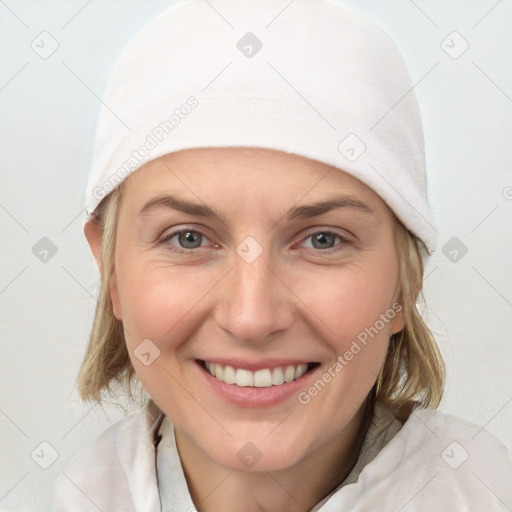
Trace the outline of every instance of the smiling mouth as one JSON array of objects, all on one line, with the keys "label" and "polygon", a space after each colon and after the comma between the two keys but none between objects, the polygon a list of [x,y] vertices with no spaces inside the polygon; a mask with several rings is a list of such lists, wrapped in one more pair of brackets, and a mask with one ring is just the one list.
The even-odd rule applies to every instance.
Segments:
[{"label": "smiling mouth", "polygon": [[242,368],[235,368],[229,365],[225,365],[198,360],[203,369],[216,379],[227,384],[243,387],[256,387],[261,388],[279,386],[295,381],[299,379],[319,365],[319,363],[313,363],[293,365],[279,366],[271,368],[265,368],[254,371]]}]

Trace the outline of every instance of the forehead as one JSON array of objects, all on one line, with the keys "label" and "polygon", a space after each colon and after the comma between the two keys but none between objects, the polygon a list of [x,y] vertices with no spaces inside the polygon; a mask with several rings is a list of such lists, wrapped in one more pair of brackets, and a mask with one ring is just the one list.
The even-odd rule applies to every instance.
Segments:
[{"label": "forehead", "polygon": [[180,192],[189,198],[200,199],[206,202],[257,203],[261,207],[272,203],[299,202],[302,198],[306,200],[323,199],[330,194],[339,193],[363,200],[377,210],[388,210],[383,200],[371,189],[356,178],[336,167],[294,154],[262,148],[219,148],[192,148],[169,154],[149,162],[131,174],[125,181],[123,196],[128,196],[131,202],[139,203],[165,191]]}]

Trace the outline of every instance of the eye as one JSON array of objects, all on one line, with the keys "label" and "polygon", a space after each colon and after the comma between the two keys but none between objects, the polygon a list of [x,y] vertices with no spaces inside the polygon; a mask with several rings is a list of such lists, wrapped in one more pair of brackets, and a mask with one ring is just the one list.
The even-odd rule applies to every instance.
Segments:
[{"label": "eye", "polygon": [[[349,244],[350,242],[348,239],[338,234],[328,231],[321,231],[313,233],[304,239],[304,243],[309,240],[311,240],[311,244],[309,247],[327,252],[334,247]],[[341,242],[337,244],[335,242],[337,238]]]},{"label": "eye", "polygon": [[[170,243],[176,246],[176,250],[186,252],[186,250],[199,249],[197,248],[203,247],[208,244],[202,244],[206,240],[206,235],[197,230],[189,229],[184,229],[172,232],[165,236],[159,243]],[[176,239],[175,243],[172,239]]]}]

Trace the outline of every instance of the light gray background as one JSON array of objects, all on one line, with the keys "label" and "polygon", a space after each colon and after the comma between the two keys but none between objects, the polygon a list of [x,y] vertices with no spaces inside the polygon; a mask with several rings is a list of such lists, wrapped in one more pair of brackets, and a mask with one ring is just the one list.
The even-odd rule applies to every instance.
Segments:
[{"label": "light gray background", "polygon": [[[0,34],[2,49],[0,67],[1,170],[0,219],[2,227],[0,293],[2,335],[0,372],[2,383],[0,410],[1,448],[0,511],[47,511],[51,485],[59,470],[75,452],[126,413],[119,407],[91,408],[79,402],[74,381],[86,345],[99,287],[99,276],[82,232],[84,192],[100,98],[113,64],[132,35],[175,1],[71,0],[50,1],[0,0]],[[439,230],[439,248],[425,271],[426,316],[437,337],[448,367],[446,395],[440,409],[485,426],[506,444],[512,447],[512,150],[512,64],[512,2],[508,0],[386,0],[354,0],[343,2],[378,22],[400,46],[411,73],[424,121],[431,202]],[[48,31],[60,46],[48,59],[43,59],[30,47],[42,31]],[[48,237],[58,250],[45,264],[31,250],[42,237]],[[454,236],[468,248],[465,255],[458,249],[458,262],[444,247]],[[43,441],[49,443],[59,456],[46,470],[37,465],[51,462],[52,450]],[[276,15],[289,4],[289,0],[276,0]],[[219,16],[213,0],[209,0],[211,16]],[[465,42],[470,46],[456,59]]]}]

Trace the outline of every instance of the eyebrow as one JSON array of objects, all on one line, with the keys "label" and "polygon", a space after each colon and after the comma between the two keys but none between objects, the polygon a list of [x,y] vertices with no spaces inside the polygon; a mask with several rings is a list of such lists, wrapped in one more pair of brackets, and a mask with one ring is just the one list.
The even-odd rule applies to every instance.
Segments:
[{"label": "eyebrow", "polygon": [[164,208],[177,210],[192,215],[201,217],[218,219],[224,222],[223,217],[221,214],[211,207],[205,204],[196,203],[185,200],[174,195],[167,194],[157,196],[149,200],[140,211],[138,215],[143,215],[148,213],[155,208]]},{"label": "eyebrow", "polygon": [[355,198],[344,196],[337,196],[323,201],[299,206],[294,208],[288,212],[287,217],[288,220],[309,218],[317,216],[337,208],[352,208],[372,215],[374,212],[367,204]]},{"label": "eyebrow", "polygon": [[[355,198],[347,196],[337,196],[326,200],[298,206],[287,212],[286,216],[287,220],[312,218],[337,208],[352,208],[368,214],[375,212],[365,203]],[[143,215],[148,213],[155,208],[163,208],[177,210],[195,216],[220,220],[221,222],[226,223],[221,213],[208,205],[191,202],[170,194],[156,196],[149,200],[140,210],[139,215]]]}]

